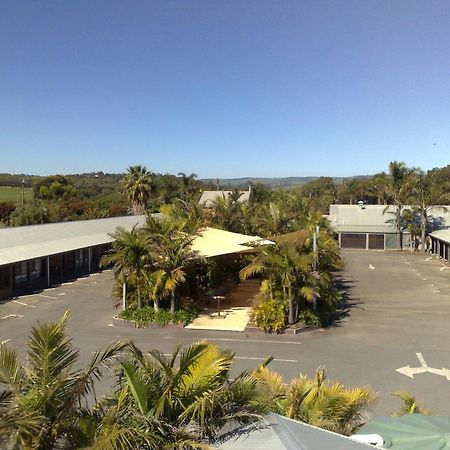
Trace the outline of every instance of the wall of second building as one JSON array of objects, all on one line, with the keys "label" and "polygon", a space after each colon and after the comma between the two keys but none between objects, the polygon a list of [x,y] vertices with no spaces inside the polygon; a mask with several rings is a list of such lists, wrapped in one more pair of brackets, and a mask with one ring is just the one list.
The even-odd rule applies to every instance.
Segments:
[{"label": "wall of second building", "polygon": [[[339,246],[342,248],[353,249],[376,250],[393,250],[397,249],[397,233],[364,233],[338,232]],[[411,244],[410,234],[403,233],[402,238],[402,249],[409,249]]]}]

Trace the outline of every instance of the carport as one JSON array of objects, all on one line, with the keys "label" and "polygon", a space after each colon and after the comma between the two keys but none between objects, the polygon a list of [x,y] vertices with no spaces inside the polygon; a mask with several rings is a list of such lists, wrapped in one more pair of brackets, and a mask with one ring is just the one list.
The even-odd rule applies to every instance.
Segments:
[{"label": "carport", "polygon": [[446,229],[440,230],[434,232],[430,234],[431,242],[431,249],[432,253],[448,262],[450,261],[450,229]]}]

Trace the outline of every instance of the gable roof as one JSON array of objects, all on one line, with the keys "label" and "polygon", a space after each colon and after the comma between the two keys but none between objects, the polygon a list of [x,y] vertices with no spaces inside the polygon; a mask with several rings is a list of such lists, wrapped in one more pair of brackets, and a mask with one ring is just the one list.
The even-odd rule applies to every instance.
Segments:
[{"label": "gable roof", "polygon": [[262,424],[253,424],[240,427],[236,433],[231,433],[228,438],[226,435],[215,448],[219,450],[320,450],[328,449],[339,450],[368,450],[375,447],[357,442],[347,437],[272,413],[266,416]]},{"label": "gable roof", "polygon": [[[220,191],[215,191],[203,191],[203,192],[199,201],[199,205],[202,205],[206,207],[212,207],[215,201],[219,198],[226,198],[234,192],[227,190]],[[240,191],[241,195],[238,200],[239,203],[245,203],[249,201],[250,197],[250,191]]]}]

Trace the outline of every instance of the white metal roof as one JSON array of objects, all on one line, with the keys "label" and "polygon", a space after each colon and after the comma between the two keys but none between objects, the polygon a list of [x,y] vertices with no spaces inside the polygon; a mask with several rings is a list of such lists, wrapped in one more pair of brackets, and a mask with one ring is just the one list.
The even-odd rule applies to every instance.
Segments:
[{"label": "white metal roof", "polygon": [[[102,244],[110,243],[112,239],[110,235],[120,226],[129,230],[136,225],[144,225],[146,216],[126,216],[121,217],[27,226],[0,229],[0,266],[43,257]],[[198,252],[201,256],[209,257],[246,251],[251,249],[250,243],[268,243],[257,236],[249,236],[212,228],[206,228],[193,241],[192,249]]]},{"label": "white metal roof", "polygon": [[450,229],[442,229],[444,230],[439,230],[431,233],[431,236],[447,243],[450,243]]},{"label": "white metal roof", "polygon": [[56,254],[111,242],[112,238],[109,234],[114,232],[119,225],[129,230],[135,225],[144,225],[146,216],[125,216],[112,218],[66,222],[7,228],[0,228],[0,266]]},{"label": "white metal roof", "polygon": [[[218,190],[220,191],[203,191],[203,192],[199,201],[199,205],[202,205],[206,207],[212,207],[215,201],[220,198],[226,198],[234,192],[232,191],[224,191]],[[250,197],[250,191],[240,191],[241,195],[237,201],[241,203],[248,202]]]}]

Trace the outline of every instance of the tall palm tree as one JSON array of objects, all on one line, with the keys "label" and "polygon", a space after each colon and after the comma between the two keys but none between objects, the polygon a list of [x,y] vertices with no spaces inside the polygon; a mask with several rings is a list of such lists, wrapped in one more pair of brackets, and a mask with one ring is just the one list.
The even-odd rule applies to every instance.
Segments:
[{"label": "tall palm tree", "polygon": [[142,308],[141,293],[145,280],[144,279],[145,271],[150,261],[150,244],[149,237],[146,232],[135,225],[130,231],[127,230],[122,227],[118,227],[116,231],[110,235],[113,239],[111,250],[107,254],[102,257],[101,265],[106,266],[110,264],[114,264],[114,270],[116,277],[131,274],[135,280],[137,293],[138,308]]},{"label": "tall palm tree", "polygon": [[184,200],[188,200],[194,193],[198,191],[197,176],[194,172],[189,175],[187,175],[183,172],[181,172],[177,175],[182,178],[181,179],[183,190],[183,198]]},{"label": "tall palm tree", "polygon": [[394,202],[395,214],[394,224],[397,231],[397,249],[401,251],[402,245],[402,211],[404,207],[404,204],[410,192],[410,187],[411,175],[414,173],[415,169],[407,167],[407,165],[403,162],[392,161],[389,165],[390,183],[390,193]]},{"label": "tall palm tree", "polygon": [[194,260],[198,262],[202,260],[197,252],[192,250],[192,243],[198,233],[198,222],[187,219],[177,219],[167,216],[157,220],[149,216],[146,223],[145,231],[151,244],[151,252],[154,270],[159,270],[161,292],[171,297],[171,312],[174,313],[177,305],[177,292],[180,286],[186,282],[186,269]]},{"label": "tall palm tree", "polygon": [[134,215],[142,214],[144,211],[152,190],[153,181],[152,174],[145,166],[138,165],[128,167],[126,175],[121,182],[123,191],[124,191],[130,203]]},{"label": "tall palm tree", "polygon": [[260,382],[259,388],[261,397],[269,403],[269,408],[273,411],[286,416],[315,426],[346,435],[350,434],[364,422],[366,412],[374,400],[375,396],[370,390],[362,387],[348,388],[338,382],[330,382],[326,380],[324,369],[317,370],[313,380],[304,375],[300,375],[292,380],[289,384],[285,384],[279,374],[270,370],[266,367],[261,367],[255,372]]},{"label": "tall palm tree", "polygon": [[296,247],[285,243],[258,247],[254,260],[240,271],[240,275],[241,279],[246,279],[257,274],[261,274],[267,278],[274,286],[279,286],[283,293],[283,298],[287,301],[289,310],[289,324],[293,324],[297,321],[298,313],[298,306],[297,302],[301,298],[309,302],[313,302],[316,294],[316,277],[314,277],[311,269],[312,257],[310,254],[303,253]]},{"label": "tall palm tree", "polygon": [[41,324],[33,328],[28,345],[26,363],[21,363],[16,352],[4,344],[0,344],[0,384],[2,388],[0,395],[0,444],[2,440],[6,448],[30,448],[44,450],[56,448],[61,440],[76,441],[80,434],[79,423],[85,411],[89,409],[88,397],[95,394],[94,383],[102,374],[103,369],[114,362],[118,353],[126,348],[126,343],[120,342],[111,345],[103,351],[96,353],[86,368],[80,369],[78,351],[73,349],[71,341],[66,335],[65,330],[67,318],[67,312],[60,321],[49,325]]}]

